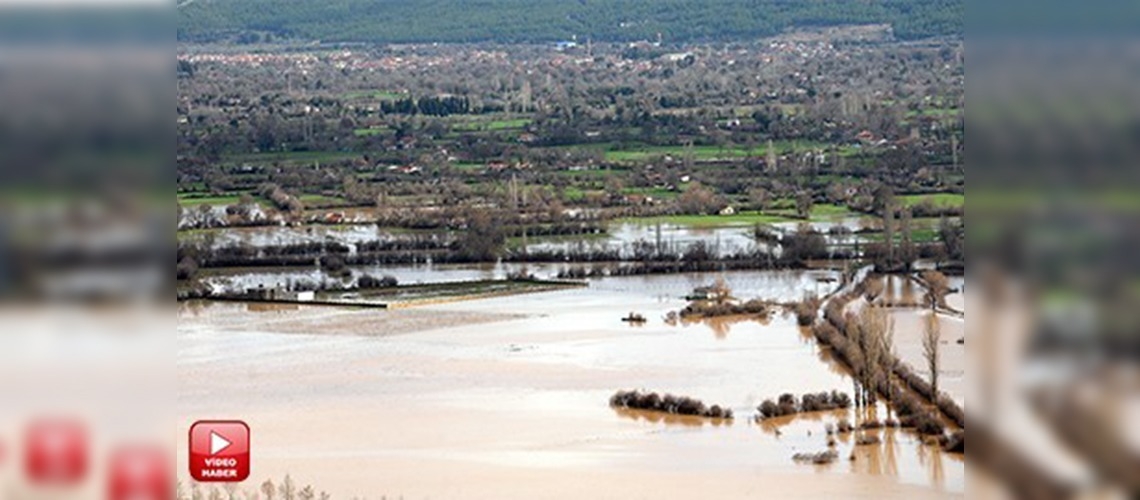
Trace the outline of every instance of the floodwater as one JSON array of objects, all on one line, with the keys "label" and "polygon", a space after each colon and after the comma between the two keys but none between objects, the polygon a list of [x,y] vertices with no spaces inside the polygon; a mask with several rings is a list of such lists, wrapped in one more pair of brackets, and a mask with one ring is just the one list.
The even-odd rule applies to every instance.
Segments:
[{"label": "floodwater", "polygon": [[[725,256],[767,249],[767,245],[754,239],[752,225],[731,225],[715,227],[697,227],[673,224],[652,225],[632,223],[613,223],[605,234],[588,236],[529,237],[526,247],[528,251],[580,251],[595,250],[616,251],[626,258],[634,256],[634,245],[639,242],[649,243],[667,253],[680,254],[695,243],[703,242],[714,256]],[[255,247],[324,242],[335,242],[347,245],[352,252],[358,244],[373,241],[392,241],[431,238],[446,242],[452,237],[447,231],[396,232],[370,224],[346,224],[342,225],[289,227],[264,226],[227,228],[223,230],[190,232],[181,237],[189,240],[208,241],[216,248],[235,245]],[[827,233],[834,227],[845,227],[852,232],[862,225],[861,218],[846,218],[832,221],[814,221],[807,223],[814,229],[823,233],[830,245],[843,246],[868,241],[858,235],[833,236]],[[786,233],[796,231],[801,222],[782,222],[769,225],[777,231]]]},{"label": "floodwater", "polygon": [[[776,313],[766,320],[735,318],[712,323],[666,324],[663,316],[686,305],[680,296],[720,274],[607,278],[595,280],[586,288],[392,311],[310,307],[257,308],[237,303],[185,303],[179,313],[180,414],[185,428],[199,418],[242,418],[252,427],[253,477],[246,489],[289,475],[295,483],[330,492],[334,498],[733,498],[786,497],[940,498],[964,496],[966,472],[962,458],[925,446],[909,431],[881,431],[884,444],[855,447],[852,436],[838,439],[839,462],[820,466],[793,463],[792,454],[827,450],[826,424],[844,418],[859,421],[853,411],[818,413],[758,423],[752,421],[756,405],[783,392],[851,391],[851,378],[787,315]],[[610,409],[607,398],[616,390],[635,388],[686,395],[734,409],[736,421],[715,421]],[[796,299],[820,285],[817,272],[731,272],[723,275],[739,298]],[[630,326],[619,319],[634,310],[650,319],[644,326]],[[182,448],[179,471],[187,470]]]},{"label": "floodwater", "polygon": [[[892,341],[895,354],[916,372],[928,380],[931,372],[926,357],[923,340],[931,312],[923,306],[925,299],[925,289],[914,280],[905,276],[890,275],[880,278],[884,284],[883,300],[896,305],[889,310],[894,326]],[[938,352],[939,391],[947,394],[965,409],[966,403],[966,383],[965,376],[967,360],[965,340],[966,332],[965,319],[961,316],[940,313],[936,315],[940,341]],[[947,295],[946,302],[951,308],[964,312],[965,302],[964,277],[948,277],[948,285],[957,292]],[[858,298],[848,305],[848,311],[856,312],[867,304],[864,298]]]}]

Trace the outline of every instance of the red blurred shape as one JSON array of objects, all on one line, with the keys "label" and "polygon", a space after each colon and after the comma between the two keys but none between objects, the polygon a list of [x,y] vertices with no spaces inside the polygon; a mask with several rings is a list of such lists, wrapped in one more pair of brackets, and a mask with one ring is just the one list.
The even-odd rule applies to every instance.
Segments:
[{"label": "red blurred shape", "polygon": [[189,454],[190,470],[193,479],[200,482],[241,482],[250,476],[250,428],[242,421],[199,421],[192,426],[190,432]]},{"label": "red blurred shape", "polygon": [[112,454],[108,466],[108,500],[173,500],[175,487],[172,468],[168,459],[168,454],[160,447],[135,446],[121,448]]},{"label": "red blurred shape", "polygon": [[24,468],[28,481],[34,484],[44,486],[71,486],[80,482],[86,477],[88,466],[88,449],[87,434],[84,426],[78,422],[70,420],[43,419],[34,422],[28,427],[25,438]]}]

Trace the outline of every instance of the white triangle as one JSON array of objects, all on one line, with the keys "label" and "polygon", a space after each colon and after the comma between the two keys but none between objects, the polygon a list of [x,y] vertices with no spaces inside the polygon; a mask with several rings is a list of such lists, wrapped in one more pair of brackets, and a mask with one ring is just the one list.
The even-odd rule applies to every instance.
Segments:
[{"label": "white triangle", "polygon": [[210,444],[211,451],[210,454],[215,455],[229,447],[232,443],[220,435],[212,431],[211,430],[210,437],[211,446]]}]

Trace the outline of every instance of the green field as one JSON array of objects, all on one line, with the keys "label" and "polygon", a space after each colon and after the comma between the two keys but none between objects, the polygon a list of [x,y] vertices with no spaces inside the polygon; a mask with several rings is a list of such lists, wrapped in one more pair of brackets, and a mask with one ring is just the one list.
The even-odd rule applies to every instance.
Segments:
[{"label": "green field", "polygon": [[[763,145],[751,149],[738,146],[650,146],[634,149],[612,149],[605,152],[605,161],[616,162],[642,162],[658,157],[671,156],[676,159],[684,158],[690,154],[694,160],[701,161],[726,160],[751,157],[762,158],[767,155],[767,146]],[[791,152],[800,152],[819,149],[827,149],[827,144],[813,141],[779,141],[772,144],[778,153]],[[841,146],[838,154],[845,155],[855,154],[856,150],[847,146]]]},{"label": "green field", "polygon": [[210,205],[232,205],[238,203],[241,195],[239,194],[222,195],[214,196],[201,196],[193,194],[178,194],[177,201],[180,205],[187,206]]},{"label": "green field", "polygon": [[925,108],[925,109],[909,111],[904,115],[908,118],[923,116],[928,117],[951,118],[959,116],[962,111],[961,109],[951,108]]},{"label": "green field", "polygon": [[651,197],[657,199],[670,199],[679,195],[679,192],[670,190],[663,188],[627,188],[622,191],[627,195],[636,194]]},{"label": "green field", "polygon": [[965,203],[965,195],[953,193],[938,193],[936,194],[908,195],[900,196],[899,199],[904,206],[911,207],[922,203],[928,199],[936,207],[963,207]]},{"label": "green field", "polygon": [[387,128],[364,128],[360,129],[354,129],[354,135],[358,137],[366,137],[370,136],[383,135],[390,132],[391,130]]},{"label": "green field", "polygon": [[362,154],[354,152],[334,151],[296,151],[292,152],[251,153],[229,156],[225,158],[224,163],[231,164],[237,164],[250,163],[255,164],[278,163],[295,165],[302,164],[310,164],[324,162],[333,162],[343,160],[359,158]]},{"label": "green field", "polygon": [[[938,237],[938,230],[929,228],[919,228],[911,230],[911,238],[913,243],[930,243],[936,241]],[[867,240],[879,242],[884,241],[884,233],[876,233],[866,234],[865,237]],[[897,234],[892,238],[897,244],[903,240],[901,234]]]},{"label": "green field", "polygon": [[513,118],[491,119],[485,119],[478,117],[475,119],[466,118],[450,125],[453,131],[468,132],[491,131],[516,130],[524,128],[531,124],[533,120],[529,118]]},{"label": "green field", "polygon": [[[658,223],[682,226],[705,228],[735,226],[748,226],[758,224],[766,224],[796,222],[804,221],[795,217],[793,212],[788,210],[780,210],[762,213],[754,211],[739,212],[733,215],[678,215],[619,219],[620,222],[647,225],[653,225]],[[814,205],[812,211],[810,220],[814,222],[830,221],[859,215],[842,206],[832,205]]]},{"label": "green field", "polygon": [[404,98],[405,94],[397,92],[370,90],[362,90],[360,91],[351,91],[343,94],[343,97],[348,100],[365,99],[395,101]]},{"label": "green field", "polygon": [[340,197],[334,197],[317,194],[303,194],[298,197],[305,206],[342,206],[348,204],[347,200]]},{"label": "green field", "polygon": [[450,166],[455,169],[470,172],[476,172],[481,171],[487,168],[487,166],[485,163],[473,162],[453,162]]}]

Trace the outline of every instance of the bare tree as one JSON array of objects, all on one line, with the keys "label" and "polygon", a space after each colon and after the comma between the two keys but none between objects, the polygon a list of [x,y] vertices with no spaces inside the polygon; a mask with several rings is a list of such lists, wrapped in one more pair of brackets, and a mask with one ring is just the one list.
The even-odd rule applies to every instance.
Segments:
[{"label": "bare tree", "polygon": [[272,481],[273,480],[266,480],[261,486],[261,491],[264,496],[265,500],[274,500],[276,497],[276,489]]},{"label": "bare tree", "polygon": [[796,213],[799,218],[806,220],[810,218],[814,200],[810,191],[802,191],[796,195],[795,202]]},{"label": "bare tree", "polygon": [[935,399],[937,400],[938,390],[939,355],[941,335],[940,323],[936,312],[932,309],[926,318],[923,339],[923,349],[924,355],[928,368],[931,373],[930,378],[932,390]]},{"label": "bare tree", "polygon": [[946,295],[949,291],[949,281],[943,273],[932,270],[928,270],[921,273],[922,279],[926,282],[927,290],[925,299],[930,306],[932,310],[938,306],[944,304]]},{"label": "bare tree", "polygon": [[756,209],[761,212],[767,211],[770,199],[770,195],[768,191],[762,187],[755,187],[749,191],[749,199]]},{"label": "bare tree", "polygon": [[885,308],[867,305],[860,312],[856,329],[859,333],[856,340],[863,354],[864,367],[858,371],[865,394],[866,403],[873,404],[876,399],[875,391],[882,379],[887,376],[888,369],[893,359],[891,352],[893,348],[893,338],[894,322]]},{"label": "bare tree", "polygon": [[901,209],[900,226],[900,233],[901,240],[898,255],[904,266],[909,270],[916,256],[916,251],[912,239],[912,211],[910,207],[903,206]]}]

